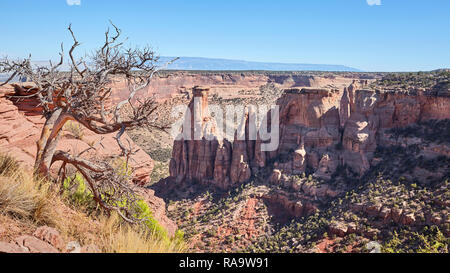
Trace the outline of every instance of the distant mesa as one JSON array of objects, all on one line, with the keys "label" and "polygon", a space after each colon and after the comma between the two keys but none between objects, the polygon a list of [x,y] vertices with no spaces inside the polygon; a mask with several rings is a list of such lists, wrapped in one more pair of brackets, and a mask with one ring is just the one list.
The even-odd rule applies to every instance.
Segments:
[{"label": "distant mesa", "polygon": [[[343,71],[348,72],[362,72],[361,70],[354,68],[341,65],[317,64],[276,63],[264,62],[255,62],[239,60],[220,59],[193,57],[181,57],[181,58],[169,66],[168,69],[175,70],[204,70],[227,71],[246,71],[253,70],[276,71],[334,71],[339,72]],[[161,63],[165,63],[175,58],[173,57],[161,57]]]},{"label": "distant mesa", "polygon": [[431,71],[434,72],[440,73],[443,72],[450,72],[450,68],[441,68],[443,69],[438,69]]}]

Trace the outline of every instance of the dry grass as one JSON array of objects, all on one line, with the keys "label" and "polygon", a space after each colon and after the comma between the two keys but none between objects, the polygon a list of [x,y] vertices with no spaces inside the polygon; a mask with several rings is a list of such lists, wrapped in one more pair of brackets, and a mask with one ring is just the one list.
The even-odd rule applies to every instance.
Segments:
[{"label": "dry grass", "polygon": [[5,154],[0,153],[0,175],[8,176],[9,175],[13,173],[18,171],[20,167],[20,165],[12,156]]},{"label": "dry grass", "polygon": [[186,247],[184,243],[173,240],[165,240],[160,238],[155,234],[146,229],[138,226],[129,226],[131,225],[121,223],[120,218],[116,215],[112,215],[111,217],[103,219],[102,238],[102,244],[105,248],[105,252],[112,253],[177,253],[186,252]]},{"label": "dry grass", "polygon": [[3,166],[0,170],[0,212],[21,219],[32,220],[37,223],[42,224],[53,224],[57,218],[50,205],[55,196],[50,189],[51,184],[44,180],[36,179],[31,175],[23,171],[17,166],[15,160],[8,156],[0,155],[0,166]]}]

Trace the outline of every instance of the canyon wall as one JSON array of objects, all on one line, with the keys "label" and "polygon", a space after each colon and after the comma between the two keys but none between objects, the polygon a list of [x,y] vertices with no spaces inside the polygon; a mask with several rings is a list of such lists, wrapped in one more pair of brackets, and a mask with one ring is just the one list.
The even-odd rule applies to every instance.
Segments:
[{"label": "canyon wall", "polygon": [[[338,87],[343,87],[347,85],[351,82],[351,77],[339,76],[333,75],[323,76],[305,75],[305,73],[283,72],[278,73],[270,72],[198,72],[165,72],[154,77],[150,85],[141,95],[146,97],[153,95],[161,99],[173,97],[172,96],[192,89],[196,86],[208,86],[211,93],[218,93],[222,96],[235,95],[238,91],[257,90],[262,86],[269,84],[274,84],[281,88],[304,87],[320,87],[330,85],[334,85]],[[115,79],[113,86],[115,99],[124,99],[127,93],[126,82],[122,79]]]},{"label": "canyon wall", "polygon": [[[431,119],[450,119],[450,98],[427,95],[420,91],[413,94],[382,92],[367,89],[367,81],[354,81],[351,85],[342,89],[294,88],[287,89],[277,102],[280,108],[280,141],[278,149],[272,152],[261,152],[261,140],[239,140],[235,137],[234,141],[217,138],[205,138],[195,141],[181,139],[174,142],[173,155],[170,164],[170,174],[178,183],[194,180],[203,183],[211,183],[221,188],[226,189],[246,181],[261,168],[272,162],[278,174],[301,174],[307,170],[313,173],[316,178],[328,180],[339,166],[346,165],[361,177],[374,163],[372,162],[376,147],[393,144],[388,130],[392,128],[403,127],[419,122]],[[199,116],[195,117],[198,125],[203,128],[213,120],[208,114],[206,102]],[[242,132],[237,131],[235,135],[242,134],[248,135],[250,110],[242,118]],[[194,92],[194,97],[201,97],[202,101],[207,102],[208,88],[202,88]],[[437,155],[446,154],[444,150],[436,149],[430,152]],[[214,130],[210,130],[204,134],[215,134]],[[190,119],[194,120],[193,111]],[[191,101],[190,108],[194,107]]]}]

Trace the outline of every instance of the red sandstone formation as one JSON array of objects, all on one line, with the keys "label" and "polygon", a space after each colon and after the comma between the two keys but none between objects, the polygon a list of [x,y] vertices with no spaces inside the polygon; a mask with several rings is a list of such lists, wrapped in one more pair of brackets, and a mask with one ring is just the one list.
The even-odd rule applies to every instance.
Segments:
[{"label": "red sandstone formation", "polygon": [[[384,93],[362,89],[366,83],[354,81],[349,87],[342,90],[334,89],[286,89],[284,95],[276,102],[280,107],[280,144],[277,152],[259,152],[261,141],[236,140],[232,143],[226,139],[220,142],[216,140],[187,141],[185,140],[175,141],[172,160],[170,166],[170,174],[179,181],[195,180],[205,183],[211,183],[225,189],[248,180],[257,169],[264,166],[271,159],[277,161],[277,157],[293,153],[293,159],[284,163],[276,163],[275,167],[279,170],[271,180],[281,180],[281,173],[292,174],[300,174],[308,167],[314,171],[317,178],[328,180],[339,165],[346,165],[361,176],[370,168],[374,152],[378,145],[385,145],[391,142],[387,130],[396,127],[402,127],[425,120],[450,118],[450,98],[444,97],[430,96],[420,92],[414,94]],[[431,156],[446,154],[448,150],[428,149],[427,153]],[[248,113],[242,122],[246,125],[241,127],[244,132],[237,132],[236,134],[248,133]],[[201,126],[205,126],[204,122],[212,120],[202,108]],[[194,96],[200,96],[204,102],[208,93],[195,91]]]},{"label": "red sandstone formation", "polygon": [[[194,137],[194,127],[201,128],[201,134],[202,140],[189,140],[181,139],[174,142],[173,156],[170,165],[170,174],[179,182],[190,180],[213,183],[221,188],[226,188],[232,185],[242,183],[248,180],[251,176],[251,171],[249,163],[249,156],[247,153],[247,141],[235,140],[232,145],[227,139],[221,140],[214,136],[215,130],[215,125],[207,110],[207,101],[209,88],[194,87],[194,97],[189,106],[191,115],[192,127],[191,136]],[[201,109],[194,109],[194,98],[200,98],[203,103]],[[213,134],[214,140],[207,140],[207,136]]]}]

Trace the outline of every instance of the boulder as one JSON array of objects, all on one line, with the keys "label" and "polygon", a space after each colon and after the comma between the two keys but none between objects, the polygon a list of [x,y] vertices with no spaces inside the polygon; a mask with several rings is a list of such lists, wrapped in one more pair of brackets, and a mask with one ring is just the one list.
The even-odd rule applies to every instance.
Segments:
[{"label": "boulder", "polygon": [[23,247],[29,250],[29,252],[34,253],[59,253],[58,249],[54,247],[50,244],[37,238],[32,236],[25,235],[19,237],[15,239],[15,241],[19,247]]},{"label": "boulder", "polygon": [[351,211],[352,211],[356,213],[363,211],[364,211],[365,207],[364,204],[360,203],[352,203],[354,204],[350,204],[350,207]]},{"label": "boulder", "polygon": [[302,217],[306,215],[310,215],[312,211],[311,207],[308,203],[304,203],[298,200],[292,200],[283,192],[277,192],[275,193],[264,194],[263,198],[272,204],[274,204],[278,207],[283,209],[283,213],[289,215],[290,217],[297,218]]},{"label": "boulder", "polygon": [[400,221],[402,225],[409,226],[414,224],[416,220],[414,213],[410,212],[404,212],[401,217],[401,219]]},{"label": "boulder", "polygon": [[327,154],[325,154],[320,161],[319,164],[318,168],[314,174],[314,177],[322,179],[329,180],[336,170],[338,163]]},{"label": "boulder", "polygon": [[47,226],[42,226],[37,229],[32,235],[39,239],[48,243],[54,247],[60,250],[64,249],[65,245],[64,241],[62,237],[59,232],[55,229]]},{"label": "boulder", "polygon": [[226,189],[231,184],[230,179],[231,175],[230,175],[232,155],[232,144],[226,139],[219,143],[217,150],[216,157],[214,163],[214,180],[215,185],[222,189]]},{"label": "boulder", "polygon": [[371,204],[367,206],[366,205],[365,212],[370,216],[379,216],[382,205],[378,203],[374,204]]},{"label": "boulder", "polygon": [[348,229],[346,225],[344,223],[340,222],[334,222],[330,224],[328,230],[329,230],[329,234],[338,236],[339,237],[345,237],[345,236],[347,233]]},{"label": "boulder", "polygon": [[65,251],[68,253],[81,253],[81,246],[79,242],[75,241],[70,241],[66,246]]},{"label": "boulder", "polygon": [[280,170],[276,169],[274,169],[272,174],[269,180],[271,184],[275,184],[277,185],[281,182],[282,172]]},{"label": "boulder", "polygon": [[293,173],[296,174],[300,174],[305,172],[306,168],[306,152],[303,141],[302,143],[299,147],[299,148],[294,151],[293,164]]},{"label": "boulder", "polygon": [[27,248],[21,247],[19,245],[10,243],[2,242],[0,242],[0,253],[27,253],[29,252]]},{"label": "boulder", "polygon": [[391,214],[392,220],[396,223],[400,224],[401,223],[401,219],[403,211],[402,209],[396,208],[392,208],[391,210]]},{"label": "boulder", "polygon": [[344,88],[344,92],[340,102],[339,112],[340,122],[340,127],[344,129],[345,125],[351,114],[350,105],[350,99],[347,88]]},{"label": "boulder", "polygon": [[353,234],[357,233],[358,229],[357,225],[355,225],[357,224],[352,222],[348,224],[347,227],[347,234]]},{"label": "boulder", "polygon": [[379,215],[382,220],[385,221],[385,222],[390,220],[391,218],[391,209],[387,207],[383,207],[380,212]]}]

